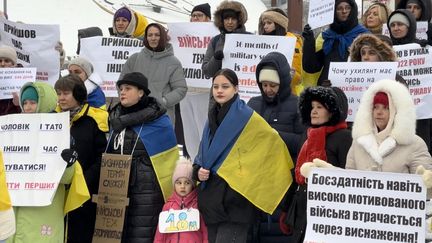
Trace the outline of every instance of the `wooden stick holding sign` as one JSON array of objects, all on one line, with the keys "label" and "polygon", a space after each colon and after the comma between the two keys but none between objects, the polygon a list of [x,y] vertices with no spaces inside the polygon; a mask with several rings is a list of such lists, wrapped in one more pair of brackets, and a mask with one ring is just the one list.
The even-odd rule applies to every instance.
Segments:
[{"label": "wooden stick holding sign", "polygon": [[132,156],[128,155],[110,154],[104,153],[102,156],[101,169],[99,185],[99,194],[93,196],[92,201],[97,203],[97,208],[95,228],[93,236],[93,243],[121,243],[122,233],[124,223],[126,207],[129,203],[129,200],[127,196],[128,191],[129,179]]}]

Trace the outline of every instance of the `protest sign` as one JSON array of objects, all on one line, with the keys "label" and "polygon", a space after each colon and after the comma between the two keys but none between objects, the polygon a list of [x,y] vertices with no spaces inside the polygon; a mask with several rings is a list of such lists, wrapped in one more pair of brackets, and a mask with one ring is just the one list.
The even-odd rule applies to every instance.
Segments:
[{"label": "protest sign", "polygon": [[363,92],[366,91],[369,86],[376,81],[384,79],[395,79],[398,63],[396,62],[331,62],[330,64],[328,76],[332,83],[332,86],[338,87],[343,90],[347,97],[349,106],[348,111],[347,121],[353,121],[359,105]]},{"label": "protest sign", "polygon": [[420,176],[415,174],[378,172],[335,169],[313,169],[308,179],[307,204],[307,225],[305,242],[319,242],[323,243],[340,242],[360,243],[397,242],[425,242],[425,217],[426,189]]},{"label": "protest sign", "polygon": [[132,156],[130,155],[110,154],[104,153],[102,155],[101,168],[98,195],[93,195],[92,201],[97,203],[95,230],[93,236],[93,243],[121,243],[122,235],[126,209],[125,207],[129,204],[129,200],[127,196],[129,185],[129,179]]},{"label": "protest sign", "polygon": [[172,210],[166,211],[162,211],[159,215],[158,227],[160,233],[174,233],[179,232],[198,231],[200,227],[200,215],[198,209],[190,208],[192,209]]},{"label": "protest sign", "polygon": [[142,41],[138,39],[111,37],[106,37],[96,36],[98,37],[81,38],[81,45],[80,56],[85,58],[94,66],[94,72],[98,73],[103,81],[100,86],[106,97],[118,97],[116,86],[116,83],[119,77],[125,62],[131,55],[140,51],[144,46]]},{"label": "protest sign", "polygon": [[69,148],[70,139],[69,120],[69,112],[64,113],[52,113],[16,114],[0,116],[0,146],[3,151],[7,183],[13,206],[45,206],[50,205],[66,166],[66,162],[64,162],[60,155],[63,149]]},{"label": "protest sign", "polygon": [[393,47],[398,57],[398,69],[397,73],[405,79],[409,87],[410,94],[413,97],[416,108],[417,119],[423,119],[432,118],[432,109],[431,105],[432,101],[432,55],[430,54],[432,50],[431,46],[421,47],[417,44],[408,44],[406,45],[395,45]]},{"label": "protest sign", "polygon": [[211,38],[220,33],[218,29],[215,26],[213,22],[193,22],[189,23],[169,23],[168,27],[175,56],[179,59],[182,65],[185,77],[188,87],[207,88],[211,87],[211,77],[205,77],[205,76],[201,68],[205,53],[209,44],[211,44]]},{"label": "protest sign", "polygon": [[49,82],[54,85],[59,78],[60,66],[60,52],[54,49],[60,40],[60,34],[59,25],[39,25],[18,23],[10,21],[4,18],[0,18],[0,24],[4,27],[0,29],[0,42],[1,44],[13,47],[17,52],[18,62],[25,67],[34,67],[37,69],[36,80]]},{"label": "protest sign", "polygon": [[19,93],[21,88],[25,83],[30,82],[34,82],[36,78],[36,68],[0,68],[0,99],[8,99],[13,98],[12,92],[16,92]]},{"label": "protest sign", "polygon": [[314,29],[331,24],[334,20],[335,1],[333,0],[311,0],[309,4],[308,21],[308,23],[312,29]]},{"label": "protest sign", "polygon": [[257,85],[255,73],[256,71],[256,67],[263,57],[270,52],[279,52],[285,55],[291,67],[295,48],[296,38],[281,36],[274,36],[238,34],[230,34],[225,36],[224,55],[222,63],[222,67],[231,69],[236,72],[239,82],[239,94],[241,98],[247,102],[251,98],[261,94]]}]

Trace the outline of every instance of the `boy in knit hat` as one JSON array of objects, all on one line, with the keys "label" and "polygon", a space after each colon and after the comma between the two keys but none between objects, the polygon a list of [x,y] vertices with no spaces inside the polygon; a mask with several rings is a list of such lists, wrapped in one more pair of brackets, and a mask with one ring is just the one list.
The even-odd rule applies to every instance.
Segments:
[{"label": "boy in knit hat", "polygon": [[[196,183],[192,178],[193,167],[192,162],[188,159],[181,157],[178,162],[172,176],[172,180],[174,188],[174,191],[171,196],[164,205],[162,211],[189,209],[198,209],[197,200],[197,192],[195,187]],[[177,242],[181,243],[198,242],[208,243],[208,237],[207,228],[201,215],[200,218],[200,227],[198,231],[194,231],[174,233],[160,233],[158,228],[155,236],[154,243],[160,243]]]}]

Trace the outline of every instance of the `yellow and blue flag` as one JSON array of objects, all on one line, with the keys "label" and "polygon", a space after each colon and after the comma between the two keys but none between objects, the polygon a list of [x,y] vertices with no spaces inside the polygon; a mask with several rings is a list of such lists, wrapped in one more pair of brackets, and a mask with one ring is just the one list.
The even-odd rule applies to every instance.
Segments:
[{"label": "yellow and blue flag", "polygon": [[265,212],[272,214],[287,191],[293,180],[291,174],[291,170],[294,166],[292,159],[285,144],[276,131],[260,116],[249,107],[241,100],[237,98],[213,136],[211,138],[208,122],[205,127],[199,153],[194,161],[204,168],[211,170],[211,173],[218,175],[226,181],[231,188],[242,195],[258,208]]},{"label": "yellow and blue flag", "polygon": [[171,196],[173,188],[172,181],[172,175],[176,165],[176,161],[179,159],[179,153],[177,147],[177,142],[171,121],[166,114],[149,123],[142,124],[142,130],[140,125],[134,126],[133,129],[139,136],[145,147],[149,155],[154,169],[165,200],[165,201]]}]

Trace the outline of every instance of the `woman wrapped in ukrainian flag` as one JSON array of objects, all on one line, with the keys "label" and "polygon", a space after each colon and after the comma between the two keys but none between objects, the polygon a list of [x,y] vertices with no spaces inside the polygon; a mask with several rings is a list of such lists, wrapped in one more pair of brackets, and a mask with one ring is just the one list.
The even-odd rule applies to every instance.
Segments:
[{"label": "woman wrapped in ukrainian flag", "polygon": [[275,209],[290,186],[292,179],[290,171],[293,167],[293,163],[285,144],[276,131],[269,126],[266,121],[245,104],[239,97],[238,79],[234,71],[227,69],[220,69],[213,78],[212,90],[215,104],[210,108],[199,151],[194,163],[194,178],[201,182],[198,192],[198,206],[208,228],[209,242],[246,242],[248,230],[256,220],[257,213],[261,210],[271,214]]}]

